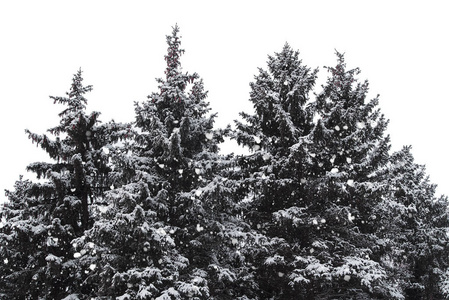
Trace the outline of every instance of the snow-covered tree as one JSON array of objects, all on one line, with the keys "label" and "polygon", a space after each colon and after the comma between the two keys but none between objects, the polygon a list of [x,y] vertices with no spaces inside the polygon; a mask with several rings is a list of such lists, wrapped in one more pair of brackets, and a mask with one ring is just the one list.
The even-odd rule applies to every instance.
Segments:
[{"label": "snow-covered tree", "polygon": [[6,191],[9,202],[3,206],[0,213],[2,218],[0,228],[0,256],[2,260],[0,264],[0,296],[5,299],[14,295],[23,297],[27,294],[31,296],[39,294],[37,290],[32,293],[31,289],[24,289],[25,286],[29,285],[34,271],[29,269],[28,262],[30,260],[34,261],[45,260],[45,255],[42,248],[46,241],[48,235],[45,228],[42,224],[41,220],[43,216],[35,199],[29,195],[33,185],[32,181],[24,180],[22,176],[16,182],[12,191]]},{"label": "snow-covered tree", "polygon": [[448,251],[449,239],[447,232],[449,227],[448,208],[448,202],[446,197],[435,198],[435,185],[431,184],[423,166],[415,163],[410,147],[405,147],[400,151],[393,153],[388,162],[379,173],[384,179],[383,186],[384,191],[382,200],[375,209],[375,216],[377,220],[377,240],[380,258],[382,263],[402,289],[406,299],[436,299],[447,298],[448,294],[444,287],[446,280],[445,273],[448,267]]},{"label": "snow-covered tree", "polygon": [[302,137],[308,135],[312,127],[312,113],[306,105],[315,83],[317,70],[312,70],[303,64],[299,57],[299,52],[293,50],[286,43],[281,52],[268,57],[268,70],[259,69],[259,73],[251,84],[250,100],[254,105],[255,114],[241,113],[242,121],[236,121],[237,130],[234,137],[240,145],[246,146],[252,151],[251,155],[242,157],[239,163],[241,176],[246,183],[240,184],[252,193],[257,193],[253,202],[257,207],[258,219],[271,220],[271,213],[283,208],[297,197],[291,194],[292,185],[296,185],[292,173],[297,171],[287,166],[287,161],[291,147],[298,143]]},{"label": "snow-covered tree", "polygon": [[[367,102],[368,82],[358,82],[356,76],[361,72],[357,69],[347,70],[343,55],[337,52],[337,66],[327,68],[330,74],[313,107],[316,123],[309,136],[305,138],[292,148],[291,158],[295,161],[307,155],[306,164],[303,168],[302,191],[298,207],[301,213],[294,215],[299,226],[297,233],[305,232],[307,243],[302,242],[301,258],[296,258],[297,269],[293,272],[299,277],[291,276],[292,282],[298,281],[298,286],[313,287],[311,296],[320,297],[320,293],[329,296],[349,297],[365,294],[370,297],[384,297],[395,298],[398,294],[394,287],[386,281],[386,272],[372,256],[375,238],[372,218],[374,206],[381,200],[375,173],[388,161],[389,139],[384,133],[388,123],[377,108],[378,97]],[[286,210],[277,212],[281,222],[284,214],[288,216],[286,221],[293,222]],[[311,268],[310,261],[315,267]]]},{"label": "snow-covered tree", "polygon": [[293,51],[286,43],[281,52],[268,57],[268,70],[259,69],[259,73],[251,84],[250,100],[253,104],[255,111],[253,115],[241,112],[242,121],[236,121],[237,130],[234,137],[240,145],[248,147],[253,153],[239,158],[237,171],[234,175],[237,194],[241,194],[245,198],[242,202],[247,220],[258,233],[266,236],[266,242],[252,255],[258,259],[254,262],[257,270],[256,274],[260,288],[259,294],[266,298],[277,297],[294,297],[295,293],[288,284],[288,269],[293,270],[288,264],[288,259],[292,259],[293,252],[296,245],[289,244],[284,235],[285,225],[281,226],[275,218],[275,212],[292,207],[298,202],[301,188],[300,182],[303,163],[299,163],[294,166],[290,164],[290,157],[291,148],[300,142],[302,138],[308,135],[313,127],[312,119],[313,115],[308,105],[310,94],[314,86],[317,75],[317,70],[313,70],[302,64],[297,51]]},{"label": "snow-covered tree", "polygon": [[[368,82],[357,82],[358,69],[346,70],[343,54],[337,53],[338,61],[336,68],[328,68],[331,74],[315,102],[308,101],[308,94],[312,90],[316,74],[300,64],[296,54],[294,59],[285,59],[293,54],[287,45],[282,52],[269,60],[269,73],[263,70],[252,85],[251,100],[255,104],[256,116],[243,115],[248,124],[238,123],[237,141],[249,147],[255,152],[241,159],[241,169],[238,173],[244,178],[242,186],[250,192],[249,217],[250,223],[273,241],[277,239],[276,246],[269,251],[260,269],[260,280],[269,297],[288,297],[300,293],[304,298],[349,297],[357,294],[393,296],[396,292],[392,286],[385,284],[386,274],[378,262],[370,258],[375,239],[373,226],[370,218],[374,206],[379,200],[379,194],[370,189],[377,181],[372,176],[388,159],[389,139],[383,135],[387,122],[376,108],[378,102],[377,98],[367,102]],[[296,74],[294,81],[285,75],[287,66],[291,65],[296,62],[288,74]],[[296,94],[301,100],[294,101]]]},{"label": "snow-covered tree", "polygon": [[[249,280],[244,277],[246,271],[237,250],[247,230],[244,226],[234,222],[231,191],[227,186],[226,179],[221,174],[228,164],[228,158],[218,154],[218,146],[229,129],[213,129],[215,114],[209,115],[210,110],[203,82],[197,74],[183,73],[179,60],[184,51],[180,47],[179,27],[175,26],[171,35],[167,36],[168,52],[165,58],[167,65],[164,78],[158,79],[159,91],[150,95],[148,100],[135,105],[136,116],[134,141],[130,149],[130,163],[135,174],[129,183],[107,193],[106,199],[110,205],[90,230],[75,242],[83,269],[90,269],[86,284],[96,284],[93,295],[121,297],[136,299],[209,299],[226,294],[233,299]],[[232,266],[230,262],[236,262],[238,267]]]},{"label": "snow-covered tree", "polygon": [[122,136],[120,130],[126,128],[121,124],[111,123],[99,125],[98,112],[86,113],[87,100],[84,95],[92,90],[92,86],[83,86],[81,69],[73,77],[71,88],[66,97],[51,97],[55,104],[62,104],[66,108],[59,114],[60,120],[59,125],[47,131],[54,137],[37,134],[25,130],[31,140],[47,152],[52,162],[36,162],[29,165],[26,170],[34,172],[41,181],[37,183],[20,180],[16,183],[15,190],[6,192],[9,200],[1,212],[7,223],[2,229],[2,251],[8,259],[8,268],[3,275],[8,283],[10,296],[31,295],[37,297],[58,298],[76,288],[76,275],[73,271],[71,240],[80,235],[93,224],[91,205],[97,200],[101,200],[105,190],[109,189],[113,179],[109,161],[110,156],[105,153],[104,147],[114,148],[113,143],[118,141]]},{"label": "snow-covered tree", "polygon": [[[215,114],[211,114],[203,81],[196,73],[190,74],[182,71],[180,58],[183,54],[179,29],[176,25],[167,40],[165,77],[157,79],[158,90],[141,103],[135,103],[135,123],[100,123],[98,112],[86,113],[86,95],[93,87],[83,86],[81,70],[76,73],[67,97],[51,97],[55,103],[65,105],[59,125],[48,130],[51,136],[26,131],[30,139],[48,153],[51,162],[34,162],[27,167],[40,179],[37,183],[20,177],[11,191],[5,191],[9,201],[0,210],[0,298],[13,299],[302,299],[449,299],[449,239],[448,198],[435,196],[435,187],[426,176],[424,167],[415,163],[409,147],[389,155],[390,139],[385,133],[388,122],[378,109],[378,97],[368,100],[368,81],[359,82],[360,69],[347,69],[343,54],[337,53],[337,66],[327,68],[329,75],[316,99],[310,100],[318,73],[305,66],[287,43],[280,52],[268,57],[268,70],[261,69],[251,84],[250,100],[254,106],[254,114],[241,113],[242,121],[236,121],[236,130],[214,128]],[[234,157],[219,154],[219,145],[227,135],[250,150],[250,154]]]},{"label": "snow-covered tree", "polygon": [[[80,69],[74,76],[71,88],[66,97],[51,97],[55,104],[62,104],[68,106],[58,115],[61,119],[59,125],[47,131],[57,137],[54,141],[45,134],[41,135],[26,131],[33,142],[42,147],[55,162],[53,163],[39,162],[33,163],[26,168],[36,174],[38,178],[49,179],[46,183],[37,186],[37,194],[49,196],[49,211],[58,210],[65,210],[61,206],[66,205],[68,210],[72,210],[75,215],[71,219],[70,224],[76,232],[85,231],[91,224],[89,206],[95,199],[101,197],[104,191],[109,189],[110,183],[109,149],[114,143],[123,138],[126,133],[121,132],[129,129],[126,125],[114,123],[98,124],[99,112],[86,113],[87,98],[83,95],[92,90],[92,86],[82,86],[82,73]],[[79,209],[69,209],[69,206],[79,206]],[[69,222],[66,218],[63,222]]]}]

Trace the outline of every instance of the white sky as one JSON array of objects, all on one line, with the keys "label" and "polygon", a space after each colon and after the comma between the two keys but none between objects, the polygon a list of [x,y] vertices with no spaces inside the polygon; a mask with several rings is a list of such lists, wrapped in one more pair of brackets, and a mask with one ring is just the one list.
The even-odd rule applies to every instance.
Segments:
[{"label": "white sky", "polygon": [[[248,100],[249,86],[259,67],[266,67],[267,55],[281,51],[285,41],[299,51],[302,61],[312,68],[320,67],[320,83],[325,79],[326,73],[322,67],[335,65],[334,49],[345,53],[348,67],[361,67],[361,78],[370,80],[371,98],[380,93],[380,107],[390,122],[389,129],[394,151],[411,143],[417,163],[426,164],[431,181],[439,185],[438,193],[449,194],[448,176],[449,164],[447,141],[449,97],[447,91],[449,66],[447,32],[449,28],[446,1],[361,1],[216,1],[21,1],[0,1],[0,103],[1,121],[0,189],[10,189],[29,163],[46,159],[45,152],[31,143],[24,133],[25,127],[38,134],[58,124],[57,114],[62,108],[53,104],[48,95],[62,96],[69,90],[72,76],[81,67],[84,72],[84,83],[94,85],[94,91],[87,95],[90,109],[103,112],[101,120],[132,121],[134,117],[133,101],[144,101],[147,95],[156,90],[155,78],[163,76],[166,48],[165,37],[176,22],[181,28],[182,46],[186,51],[182,61],[184,71],[198,72],[204,79],[213,111],[220,113],[217,125],[224,126],[237,118],[239,110],[252,111]],[[0,192],[0,201],[5,197]]]}]

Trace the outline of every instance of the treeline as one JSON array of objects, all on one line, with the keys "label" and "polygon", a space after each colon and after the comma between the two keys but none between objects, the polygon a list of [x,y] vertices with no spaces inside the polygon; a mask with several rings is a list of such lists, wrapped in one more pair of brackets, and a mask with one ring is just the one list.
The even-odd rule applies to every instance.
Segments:
[{"label": "treeline", "polygon": [[[327,68],[327,80],[319,89],[315,86],[318,70],[307,67],[299,58],[299,53],[286,44],[280,52],[268,57],[267,68],[260,68],[251,85],[250,100],[254,108],[253,113],[243,112],[233,128],[214,128],[215,114],[211,113],[202,79],[195,73],[184,73],[180,67],[181,48],[179,29],[176,25],[167,39],[165,78],[158,79],[158,90],[141,103],[135,103],[135,120],[128,124],[99,121],[100,112],[86,113],[87,95],[93,87],[83,85],[81,69],[74,76],[69,92],[64,97],[50,97],[55,103],[63,106],[59,123],[44,135],[25,130],[30,139],[48,153],[53,162],[36,162],[26,167],[42,180],[35,182],[19,178],[12,191],[5,191],[9,201],[1,207],[0,244],[0,299],[401,299],[442,299],[449,296],[448,198],[435,196],[435,185],[429,182],[424,166],[415,163],[409,146],[392,154],[389,137],[385,133],[388,123],[378,107],[378,98],[367,99],[368,82],[359,80],[360,69],[347,69],[343,55],[338,52],[336,66]],[[247,155],[222,155],[218,149],[226,137],[251,150]]]}]

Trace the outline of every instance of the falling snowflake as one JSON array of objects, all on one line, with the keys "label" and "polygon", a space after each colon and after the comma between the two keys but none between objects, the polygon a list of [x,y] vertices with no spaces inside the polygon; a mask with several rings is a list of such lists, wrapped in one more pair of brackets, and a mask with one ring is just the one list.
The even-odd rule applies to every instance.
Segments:
[{"label": "falling snowflake", "polygon": [[204,227],[203,227],[198,223],[196,227],[196,229],[199,233],[200,232],[204,230]]},{"label": "falling snowflake", "polygon": [[348,216],[347,216],[349,221],[352,222],[354,219],[355,221],[355,216],[351,216],[353,215],[349,212],[348,211]]},{"label": "falling snowflake", "polygon": [[350,275],[345,275],[343,279],[348,282],[348,280],[349,282],[351,278]]}]

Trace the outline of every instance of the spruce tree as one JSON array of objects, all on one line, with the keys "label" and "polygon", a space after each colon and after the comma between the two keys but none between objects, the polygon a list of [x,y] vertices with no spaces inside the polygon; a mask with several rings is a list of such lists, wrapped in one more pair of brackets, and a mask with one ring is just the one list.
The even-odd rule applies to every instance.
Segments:
[{"label": "spruce tree", "polygon": [[291,147],[298,143],[302,137],[308,135],[312,127],[312,114],[307,105],[309,97],[315,83],[317,71],[304,66],[299,58],[299,52],[293,50],[286,43],[282,51],[268,58],[268,70],[259,69],[259,74],[251,84],[250,100],[254,106],[255,114],[240,113],[244,122],[236,121],[237,132],[236,130],[235,138],[240,145],[248,147],[253,153],[249,156],[243,157],[240,162],[242,169],[242,178],[250,182],[254,178],[262,179],[263,184],[258,186],[250,184],[242,184],[250,189],[262,189],[261,194],[257,200],[257,218],[261,221],[270,221],[272,212],[284,207],[296,197],[291,195],[291,186],[295,184],[292,177],[292,169],[286,167]]},{"label": "spruce tree", "polygon": [[6,191],[9,202],[4,205],[0,213],[2,220],[0,227],[0,255],[2,259],[0,266],[0,294],[3,299],[25,298],[25,296],[36,297],[40,291],[34,291],[30,288],[26,288],[32,283],[33,272],[29,268],[29,261],[34,262],[45,261],[45,256],[43,246],[46,242],[48,236],[46,228],[42,223],[43,215],[35,199],[29,195],[32,188],[33,184],[30,180],[23,180],[22,176],[16,182],[12,191]]},{"label": "spruce tree", "polygon": [[[26,132],[31,140],[47,152],[52,162],[36,162],[26,167],[40,178],[38,183],[20,178],[11,191],[5,191],[9,201],[0,212],[0,299],[19,299],[244,299],[440,299],[449,296],[448,226],[448,198],[435,196],[435,188],[426,175],[424,166],[415,163],[409,146],[389,155],[390,142],[385,133],[388,123],[378,107],[378,96],[368,101],[368,81],[358,81],[359,69],[347,69],[343,54],[337,52],[337,66],[326,68],[330,74],[315,100],[310,100],[318,73],[303,64],[298,53],[285,44],[281,52],[268,57],[268,70],[261,69],[251,84],[250,100],[254,106],[254,114],[241,113],[242,121],[236,121],[236,130],[214,128],[215,114],[211,114],[203,81],[198,74],[183,73],[180,59],[183,54],[179,29],[176,25],[167,40],[165,77],[157,79],[158,90],[141,103],[135,103],[135,120],[134,124],[100,123],[98,112],[86,113],[87,100],[84,95],[93,87],[83,86],[81,70],[76,73],[67,97],[51,97],[55,103],[65,105],[59,125],[48,130],[53,137]],[[219,155],[219,145],[227,135],[251,150],[247,156]]]},{"label": "spruce tree", "polygon": [[[380,198],[380,194],[371,192],[370,187],[377,184],[372,174],[388,160],[389,139],[383,135],[387,122],[376,107],[378,102],[377,98],[365,103],[369,83],[357,83],[358,69],[346,70],[343,54],[337,53],[338,63],[336,67],[328,69],[331,74],[315,102],[308,102],[307,94],[313,88],[314,78],[306,67],[302,67],[299,78],[294,81],[302,84],[303,89],[292,89],[303,91],[302,101],[293,102],[295,94],[287,89],[290,81],[274,75],[285,74],[285,68],[289,64],[280,60],[285,54],[276,55],[281,62],[270,59],[268,64],[273,78],[263,71],[252,86],[251,98],[255,100],[256,116],[243,115],[249,125],[238,123],[237,141],[258,151],[258,140],[262,150],[241,159],[244,175],[252,199],[249,205],[249,222],[277,244],[266,253],[259,270],[259,283],[268,289],[262,292],[271,297],[292,297],[297,294],[305,298],[348,297],[364,294],[368,297],[391,296],[396,292],[392,286],[385,284],[386,274],[378,262],[370,258],[374,244],[374,226],[370,220],[373,209]],[[265,131],[272,123],[273,129]],[[279,107],[286,107],[279,112]]]},{"label": "spruce tree", "polygon": [[443,290],[446,280],[445,273],[448,267],[448,237],[446,233],[449,226],[449,221],[447,211],[448,206],[447,197],[435,197],[435,185],[431,184],[423,165],[415,164],[410,145],[392,154],[388,162],[378,174],[384,178],[383,183],[384,196],[376,208],[374,216],[377,220],[377,231],[380,260],[388,271],[394,282],[399,285],[404,296],[408,299],[431,299],[447,297],[447,291]]},{"label": "spruce tree", "polygon": [[[60,120],[59,125],[48,130],[53,137],[33,133],[28,130],[26,132],[31,140],[47,152],[52,162],[36,162],[29,165],[26,170],[34,172],[41,181],[37,183],[20,180],[16,183],[15,190],[6,192],[10,201],[1,212],[7,223],[2,229],[2,251],[8,259],[8,267],[3,276],[10,297],[21,298],[28,294],[32,298],[42,297],[59,298],[77,288],[75,283],[78,275],[74,272],[73,255],[71,240],[79,236],[93,224],[93,211],[91,207],[96,200],[101,200],[105,190],[109,189],[112,181],[109,157],[105,152],[104,148],[120,138],[119,132],[111,128],[111,124],[99,124],[99,112],[85,113],[87,101],[84,95],[92,90],[92,86],[83,86],[81,69],[73,77],[71,88],[66,97],[51,97],[55,104],[62,104],[66,108],[59,114]],[[114,123],[116,128],[124,126]]]},{"label": "spruce tree", "polygon": [[275,218],[277,211],[289,208],[297,211],[296,205],[301,194],[301,175],[303,163],[291,164],[290,159],[291,148],[308,135],[313,127],[312,119],[313,115],[308,102],[317,76],[317,70],[313,70],[302,64],[297,51],[293,51],[286,43],[281,52],[268,57],[268,70],[259,69],[259,73],[251,84],[250,100],[254,106],[255,114],[240,113],[244,122],[236,121],[237,130],[234,137],[240,145],[246,146],[253,152],[249,155],[240,157],[238,161],[238,171],[234,175],[237,193],[242,193],[246,200],[242,202],[247,222],[264,237],[258,251],[253,250],[253,256],[257,258],[253,263],[256,267],[255,276],[260,287],[258,294],[264,298],[295,297],[297,293],[289,286],[288,276],[291,269],[288,262],[297,246],[285,236],[286,224],[280,224]]},{"label": "spruce tree", "polygon": [[134,141],[130,147],[130,163],[135,173],[128,184],[107,193],[110,207],[85,235],[75,241],[83,269],[91,269],[86,281],[97,285],[90,295],[139,299],[153,298],[158,299],[211,299],[224,296],[234,298],[245,292],[245,284],[250,285],[251,279],[245,278],[246,270],[237,251],[244,226],[235,224],[231,215],[235,206],[231,201],[231,191],[221,173],[227,165],[227,158],[218,154],[218,145],[229,130],[213,129],[215,114],[208,115],[210,110],[203,82],[196,73],[190,74],[182,72],[180,58],[184,51],[180,46],[179,28],[175,26],[171,35],[167,36],[168,52],[165,58],[167,65],[164,78],[158,79],[159,91],[150,95],[148,100],[135,105],[136,116]]},{"label": "spruce tree", "polygon": [[397,294],[393,286],[387,284],[385,271],[372,256],[375,245],[374,226],[371,218],[374,207],[380,200],[380,193],[376,193],[372,187],[378,185],[374,173],[388,160],[389,138],[383,134],[388,123],[376,108],[378,101],[378,97],[365,103],[368,90],[368,82],[359,83],[356,76],[361,72],[357,69],[347,70],[343,55],[337,52],[338,62],[336,67],[327,68],[331,74],[323,87],[323,91],[317,95],[317,100],[312,104],[316,122],[310,134],[293,147],[291,155],[292,163],[301,164],[302,178],[298,180],[302,186],[298,199],[298,206],[276,212],[277,220],[284,224],[290,224],[291,234],[302,237],[300,253],[295,254],[294,270],[290,276],[291,282],[295,288],[307,291],[304,297],[312,297],[318,299],[329,297],[385,297],[394,298]]}]

